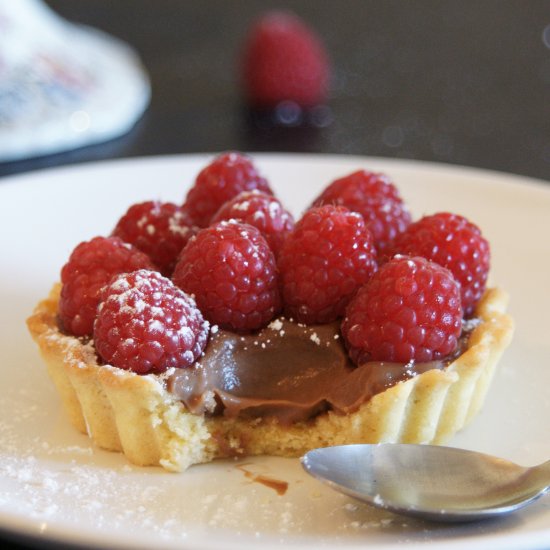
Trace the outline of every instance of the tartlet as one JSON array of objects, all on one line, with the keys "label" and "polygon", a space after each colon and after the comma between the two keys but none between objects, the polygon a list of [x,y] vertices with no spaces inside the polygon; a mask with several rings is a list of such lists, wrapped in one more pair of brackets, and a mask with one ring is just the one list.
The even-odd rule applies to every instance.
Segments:
[{"label": "tartlet", "polygon": [[191,413],[167,387],[165,374],[140,375],[111,366],[100,364],[91,341],[65,334],[60,330],[57,316],[60,287],[57,283],[46,300],[40,302],[27,322],[29,330],[38,346],[72,423],[80,432],[87,433],[97,446],[103,449],[123,452],[132,463],[143,466],[158,465],[173,471],[182,471],[194,464],[207,462],[216,458],[263,454],[290,457],[296,457],[313,448],[338,444],[387,442],[442,444],[469,423],[482,406],[497,363],[512,337],[513,321],[506,311],[508,300],[506,292],[498,288],[487,289],[476,307],[465,349],[443,369],[431,369],[377,393],[354,412],[343,415],[327,409],[308,420],[286,425],[272,418],[238,418]]},{"label": "tartlet", "polygon": [[109,237],[97,236],[77,246],[61,270],[61,278],[27,321],[73,425],[103,449],[123,452],[135,465],[157,465],[176,472],[217,458],[253,455],[298,456],[316,447],[357,443],[443,443],[468,423],[481,408],[499,358],[511,340],[514,322],[506,312],[509,295],[502,289],[486,287],[490,264],[489,244],[477,226],[458,214],[442,212],[424,217],[414,223],[394,183],[385,175],[361,169],[330,183],[296,223],[248,156],[228,151],[201,170],[182,205],[152,201],[131,206]]}]

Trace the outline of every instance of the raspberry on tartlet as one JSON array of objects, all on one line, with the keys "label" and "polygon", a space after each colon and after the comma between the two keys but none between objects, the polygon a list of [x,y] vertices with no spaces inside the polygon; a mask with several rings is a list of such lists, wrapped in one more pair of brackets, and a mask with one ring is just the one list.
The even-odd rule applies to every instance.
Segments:
[{"label": "raspberry on tartlet", "polygon": [[198,232],[187,244],[181,254],[173,275],[173,282],[186,292],[193,295],[201,311],[210,322],[224,328],[238,332],[248,332],[263,327],[279,312],[281,304],[275,257],[267,242],[258,229],[250,225],[232,220],[219,222]]},{"label": "raspberry on tartlet", "polygon": [[260,173],[250,158],[240,152],[228,152],[220,155],[200,171],[196,178],[194,185],[188,191],[183,207],[194,223],[200,227],[207,227],[210,223],[213,216],[223,204],[243,191],[250,191],[256,189],[270,195],[273,194],[268,182]]},{"label": "raspberry on tartlet", "polygon": [[123,272],[132,271],[143,268],[153,270],[157,269],[149,256],[133,246],[116,237],[103,237],[99,236],[79,244],[73,251],[61,271],[61,278],[62,286],[58,314],[62,328],[69,333],[78,336],[91,336],[93,329],[93,324],[99,299],[99,294],[103,286],[107,284],[113,276]]},{"label": "raspberry on tartlet", "polygon": [[388,255],[401,254],[421,256],[438,263],[451,271],[461,286],[462,303],[466,317],[471,316],[475,306],[485,290],[490,266],[490,249],[488,241],[484,238],[479,228],[462,216],[446,212],[425,216],[409,226],[407,230],[397,238],[388,251]]},{"label": "raspberry on tartlet", "polygon": [[139,270],[129,273],[123,273],[117,276],[102,291],[93,333],[96,350],[104,362],[125,370],[130,370],[138,374],[161,373],[170,368],[181,368],[190,367],[204,350],[208,338],[209,324],[204,319],[192,298],[159,273],[146,270]]},{"label": "raspberry on tartlet", "polygon": [[406,229],[411,222],[411,216],[397,188],[387,175],[363,170],[359,170],[341,178],[336,179],[321,193],[313,203],[313,207],[328,204],[343,206],[362,215],[368,228],[373,234],[375,246],[379,252],[384,251],[396,237]]},{"label": "raspberry on tartlet", "polygon": [[294,230],[288,234],[278,258],[284,309],[287,315],[301,322],[309,324],[330,322],[342,315],[347,304],[360,286],[369,280],[377,268],[376,254],[371,233],[366,229],[364,221],[360,215],[340,206],[327,205],[309,209],[297,223]]},{"label": "raspberry on tartlet", "polygon": [[447,357],[456,350],[462,326],[462,308],[459,284],[448,269],[421,257],[397,256],[381,267],[377,273],[358,292],[348,305],[342,325],[342,332],[351,357],[357,365],[371,360],[408,363],[412,361],[426,362]]},{"label": "raspberry on tartlet", "polygon": [[234,219],[254,226],[263,234],[276,256],[277,256],[287,235],[294,227],[294,219],[291,213],[286,210],[277,198],[257,190],[243,192],[227,202],[220,208],[213,218],[211,223],[216,223],[220,221]]},{"label": "raspberry on tartlet", "polygon": [[389,176],[383,173],[374,172],[362,169],[356,171],[332,181],[313,202],[313,206],[319,206],[323,204],[335,204],[344,206],[348,203],[359,203],[366,197],[381,195],[387,198],[400,202],[402,201],[399,191]]},{"label": "raspberry on tartlet", "polygon": [[116,224],[112,234],[133,245],[148,255],[163,275],[170,276],[174,268],[179,254],[186,243],[198,229],[192,222],[190,217],[183,208],[172,203],[156,201],[148,201],[132,205]]}]

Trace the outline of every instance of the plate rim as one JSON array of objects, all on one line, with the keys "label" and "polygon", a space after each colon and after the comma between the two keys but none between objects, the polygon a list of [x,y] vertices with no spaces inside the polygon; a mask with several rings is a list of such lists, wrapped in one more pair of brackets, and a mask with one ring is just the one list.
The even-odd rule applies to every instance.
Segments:
[{"label": "plate rim", "polygon": [[[417,168],[429,171],[458,172],[471,176],[479,175],[489,178],[503,179],[508,184],[525,184],[550,192],[550,180],[489,168],[419,159],[362,155],[358,154],[280,152],[252,151],[238,151],[251,157],[255,163],[260,164],[263,160],[276,161],[278,157],[291,158],[293,162],[300,161],[314,162],[325,161],[346,164],[355,162],[393,165],[401,169]],[[18,183],[22,180],[38,179],[59,173],[86,171],[113,167],[123,167],[127,164],[196,161],[215,157],[225,151],[212,150],[203,152],[177,153],[172,154],[127,156],[107,159],[85,161],[67,164],[33,168],[28,171],[0,176],[0,189],[4,186]]]},{"label": "plate rim", "polygon": [[[496,178],[514,186],[521,185],[524,189],[526,184],[533,189],[550,194],[550,182],[520,175],[474,167],[410,159],[401,159],[355,155],[306,153],[262,152],[249,152],[248,154],[259,164],[264,160],[277,161],[283,158],[302,163],[323,161],[348,165],[355,162],[365,164],[370,162],[397,166],[403,169],[419,169],[433,171],[450,172],[472,176],[486,176],[491,179]],[[133,157],[88,162],[47,168],[0,178],[0,197],[5,184],[21,185],[22,180],[32,182],[46,175],[50,176],[60,172],[79,172],[100,169],[119,168],[134,164],[195,161],[201,161],[220,153],[216,152]],[[14,537],[28,537],[38,542],[61,542],[82,546],[90,543],[89,539],[83,540],[78,538],[78,529],[74,526],[68,539],[62,535],[67,532],[66,528],[54,529],[54,538],[46,537],[40,532],[37,520],[26,518],[19,514],[7,514],[0,510],[0,532],[13,533]],[[487,548],[490,544],[505,542],[505,548],[528,548],[550,534],[550,528],[519,534],[493,534],[484,532],[481,538],[476,534],[469,537],[467,543],[474,548]],[[113,547],[127,547],[130,543],[135,544],[130,540],[109,540],[103,535],[92,542]],[[31,525],[25,531],[21,524],[18,530],[6,529],[3,524],[5,519]],[[462,536],[456,541],[443,541],[440,547],[453,548],[466,542]],[[198,545],[195,541],[190,541],[194,548],[219,548],[218,543],[206,545],[204,540],[200,540]],[[426,548],[426,544],[433,544],[433,539],[425,543],[410,543],[408,548]],[[383,548],[392,549],[403,545],[398,542],[394,544],[382,544]],[[166,545],[159,543],[159,548],[174,548],[175,540]],[[291,547],[306,547],[303,541],[290,543]],[[364,546],[350,542],[344,547],[351,548]],[[247,543],[238,541],[233,544],[237,547]],[[186,543],[180,542],[179,547],[184,548]],[[485,184],[495,184],[491,181],[484,181]],[[269,543],[261,545],[271,548]]]}]

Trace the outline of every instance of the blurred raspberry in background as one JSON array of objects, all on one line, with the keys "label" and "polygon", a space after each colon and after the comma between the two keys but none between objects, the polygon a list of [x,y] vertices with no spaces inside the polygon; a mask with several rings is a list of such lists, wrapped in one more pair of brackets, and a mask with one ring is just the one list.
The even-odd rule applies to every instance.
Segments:
[{"label": "blurred raspberry in background", "polygon": [[297,126],[305,123],[317,126],[327,125],[331,118],[330,111],[326,105],[329,91],[330,71],[329,59],[323,43],[318,35],[303,21],[292,12],[272,11],[259,18],[251,27],[245,43],[242,61],[243,89],[247,105],[255,121],[261,124],[270,123],[285,126]]}]

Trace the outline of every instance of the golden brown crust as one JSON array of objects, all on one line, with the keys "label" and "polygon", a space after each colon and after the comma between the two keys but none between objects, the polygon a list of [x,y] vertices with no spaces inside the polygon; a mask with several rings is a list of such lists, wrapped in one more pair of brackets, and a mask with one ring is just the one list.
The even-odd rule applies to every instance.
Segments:
[{"label": "golden brown crust", "polygon": [[511,340],[513,329],[512,319],[506,313],[508,295],[498,288],[487,290],[475,313],[481,321],[470,336],[467,350],[444,370],[430,370],[378,394],[352,414],[339,415],[329,411],[309,421],[283,427],[273,420],[228,419],[223,417],[206,418],[192,414],[164,388],[158,377],[153,375],[141,376],[109,366],[98,366],[91,344],[85,345],[77,338],[62,334],[58,328],[56,316],[60,286],[55,285],[48,298],[40,302],[27,322],[30,333],[37,343],[72,423],[79,430],[88,434],[100,448],[124,452],[130,461],[139,465],[160,465],[170,470],[181,471],[194,464],[225,456],[263,454],[285,456],[298,456],[310,449],[322,446],[355,443],[397,442],[442,444],[469,422],[482,406],[498,359]]}]

